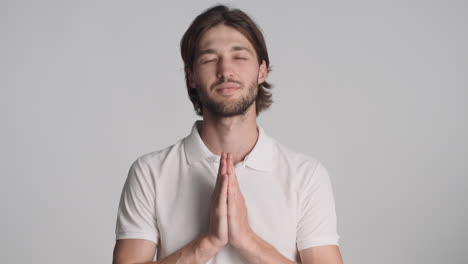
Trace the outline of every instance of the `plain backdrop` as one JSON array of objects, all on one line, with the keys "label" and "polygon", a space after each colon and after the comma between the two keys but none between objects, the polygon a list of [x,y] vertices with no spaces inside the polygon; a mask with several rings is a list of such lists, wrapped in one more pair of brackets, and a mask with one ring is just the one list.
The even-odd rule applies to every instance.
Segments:
[{"label": "plain backdrop", "polygon": [[[256,20],[265,34],[273,70],[268,79],[274,86],[274,105],[257,119],[267,133],[294,150],[316,157],[329,169],[335,194],[341,250],[345,263],[373,264],[378,263],[468,263],[467,223],[468,119],[468,2],[451,0],[327,1],[222,1],[244,10]],[[0,92],[1,249],[1,263],[110,263],[115,240],[115,223],[120,194],[131,163],[142,154],[169,146],[189,134],[196,116],[186,94],[182,62],[179,51],[180,38],[196,15],[217,2],[211,1],[2,1],[0,7]]]}]

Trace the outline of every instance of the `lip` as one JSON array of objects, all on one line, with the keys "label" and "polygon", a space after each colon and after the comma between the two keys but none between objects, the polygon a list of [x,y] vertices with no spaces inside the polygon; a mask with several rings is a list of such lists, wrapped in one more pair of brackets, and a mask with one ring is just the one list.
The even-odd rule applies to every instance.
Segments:
[{"label": "lip", "polygon": [[216,86],[216,90],[224,89],[228,89],[239,88],[240,86],[239,84],[235,83],[222,83]]},{"label": "lip", "polygon": [[222,94],[231,94],[240,89],[240,87],[238,84],[232,83],[225,83],[221,84],[216,87],[216,91]]}]

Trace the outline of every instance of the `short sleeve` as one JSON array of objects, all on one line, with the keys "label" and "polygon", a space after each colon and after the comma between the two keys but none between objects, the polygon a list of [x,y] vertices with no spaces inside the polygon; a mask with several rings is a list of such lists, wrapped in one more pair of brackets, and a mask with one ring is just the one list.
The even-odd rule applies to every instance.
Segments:
[{"label": "short sleeve", "polygon": [[306,248],[324,245],[338,245],[339,237],[336,228],[336,215],[334,197],[330,179],[327,169],[318,161],[313,173],[309,173],[300,191],[299,197],[300,207],[296,238],[297,246],[299,251]]},{"label": "short sleeve", "polygon": [[141,159],[137,159],[130,168],[128,175],[122,191],[118,210],[116,228],[116,240],[123,239],[145,239],[157,243],[159,236],[155,208],[155,181],[149,167]]}]

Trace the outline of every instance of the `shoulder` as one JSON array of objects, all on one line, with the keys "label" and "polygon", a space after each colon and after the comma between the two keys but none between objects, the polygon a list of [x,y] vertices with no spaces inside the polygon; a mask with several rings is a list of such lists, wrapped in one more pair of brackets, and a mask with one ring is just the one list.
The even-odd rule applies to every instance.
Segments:
[{"label": "shoulder", "polygon": [[281,143],[274,139],[272,139],[273,144],[276,150],[277,156],[280,162],[288,163],[288,166],[297,170],[306,169],[311,170],[309,169],[314,169],[323,164],[317,157],[297,151]]},{"label": "shoulder", "polygon": [[304,186],[309,185],[317,181],[327,181],[329,177],[327,168],[326,168],[321,160],[315,156],[296,151],[285,145],[273,139],[273,144],[275,147],[277,155],[277,162],[278,166],[285,167],[290,171],[290,176],[294,178],[298,182],[300,186]]},{"label": "shoulder", "polygon": [[132,168],[137,167],[153,170],[155,170],[163,166],[165,163],[174,159],[180,159],[183,152],[183,138],[174,144],[162,149],[156,150],[142,154],[142,155],[138,156],[131,166]]}]

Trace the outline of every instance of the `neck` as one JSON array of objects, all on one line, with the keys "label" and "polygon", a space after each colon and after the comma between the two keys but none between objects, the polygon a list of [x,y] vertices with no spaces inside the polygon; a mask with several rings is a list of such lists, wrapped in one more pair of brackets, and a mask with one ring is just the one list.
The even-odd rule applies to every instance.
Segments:
[{"label": "neck", "polygon": [[259,133],[257,129],[255,105],[251,106],[244,115],[231,117],[223,117],[221,118],[212,116],[210,113],[204,113],[203,117],[203,121],[199,127],[197,127],[200,135],[204,143],[211,152],[217,155],[221,155],[221,152],[232,152],[234,164],[236,164],[244,159],[246,155],[248,155],[255,145],[257,141]]}]

